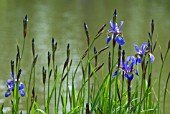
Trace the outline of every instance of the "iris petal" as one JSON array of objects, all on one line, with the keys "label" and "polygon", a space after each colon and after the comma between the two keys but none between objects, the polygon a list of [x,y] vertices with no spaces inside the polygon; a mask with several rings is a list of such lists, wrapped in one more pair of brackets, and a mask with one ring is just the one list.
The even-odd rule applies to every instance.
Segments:
[{"label": "iris petal", "polygon": [[149,53],[150,59],[150,63],[152,63],[153,62],[155,58],[153,54]]},{"label": "iris petal", "polygon": [[118,44],[121,45],[125,44],[124,38],[121,36],[116,36],[116,39],[115,39]]},{"label": "iris petal", "polygon": [[137,57],[136,61],[136,65],[137,63],[141,63],[142,62],[142,58],[141,57]]},{"label": "iris petal", "polygon": [[113,30],[114,27],[114,25],[111,19],[110,22],[110,26]]},{"label": "iris petal", "polygon": [[137,52],[139,52],[139,48],[135,43],[134,46]]},{"label": "iris petal", "polygon": [[25,95],[25,94],[24,90],[20,90],[20,94],[23,98]]},{"label": "iris petal", "polygon": [[116,75],[117,76],[119,70],[116,70],[112,76],[113,79]]},{"label": "iris petal", "polygon": [[136,75],[139,75],[137,69],[135,72]]},{"label": "iris petal", "polygon": [[18,88],[18,90],[20,90],[24,89],[24,85],[25,84],[21,83]]},{"label": "iris petal", "polygon": [[106,43],[108,46],[108,44],[111,40],[111,36],[108,36],[107,39]]},{"label": "iris petal", "polygon": [[122,21],[121,20],[119,29],[121,29],[123,25],[124,21]]},{"label": "iris petal", "polygon": [[11,94],[11,92],[10,91],[6,91],[5,96],[5,97],[9,97]]},{"label": "iris petal", "polygon": [[125,74],[125,77],[130,81],[133,79],[134,75],[135,74],[131,74],[130,76],[127,74]]},{"label": "iris petal", "polygon": [[146,53],[145,52],[145,49],[147,45],[146,46],[146,42],[144,42],[141,47],[141,49],[143,53],[142,54]]}]

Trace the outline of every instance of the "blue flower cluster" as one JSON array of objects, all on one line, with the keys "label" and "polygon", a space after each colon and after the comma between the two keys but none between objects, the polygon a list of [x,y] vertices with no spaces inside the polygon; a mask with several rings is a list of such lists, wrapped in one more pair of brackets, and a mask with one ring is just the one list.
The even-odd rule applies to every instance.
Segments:
[{"label": "blue flower cluster", "polygon": [[125,62],[122,62],[122,58],[121,56],[120,64],[119,68],[116,70],[112,76],[113,77],[114,77],[119,73],[117,72],[121,71],[125,77],[126,78],[130,81],[133,79],[134,75],[134,72],[137,76],[138,74],[138,72],[135,68],[134,70],[134,65],[140,64],[146,55],[149,55],[150,59],[150,63],[152,63],[153,62],[155,58],[153,54],[150,53],[147,44],[146,46],[146,42],[144,42],[139,50],[139,47],[135,44],[134,46],[136,50],[136,52],[135,56],[128,56]]},{"label": "blue flower cluster", "polygon": [[[149,63],[150,62],[151,63],[153,62],[155,58],[153,54],[150,53],[150,43],[148,40],[148,46],[146,42],[144,42],[140,48],[135,44],[134,45],[136,52],[135,56],[131,56],[127,57],[126,61],[122,62],[122,57],[120,57],[120,59],[119,63],[118,68],[114,73],[112,76],[113,77],[115,77],[119,72],[120,70],[124,76],[130,81],[133,79],[134,75],[134,72],[137,76],[138,74],[138,72],[135,68],[134,70],[134,65],[136,65],[142,63],[142,62],[146,55],[149,55],[150,59]],[[108,45],[111,40],[112,39],[116,41],[119,45],[120,46],[124,45],[125,43],[123,36],[122,30],[121,29],[123,25],[124,21],[121,21],[120,24],[119,28],[118,25],[116,22],[116,18],[117,14],[115,9],[114,15],[114,19],[110,21],[110,26],[111,30],[108,30],[108,34],[106,44]]]},{"label": "blue flower cluster", "polygon": [[139,48],[135,43],[134,46],[136,50],[136,55],[135,55],[137,58],[137,62],[140,63],[142,62],[142,58],[147,54],[149,55],[150,59],[150,63],[152,63],[153,62],[155,58],[153,54],[150,53],[149,49],[149,45],[148,43],[148,47],[145,41],[141,46],[139,50]]},{"label": "blue flower cluster", "polygon": [[[16,75],[12,73],[11,74],[12,78],[7,80],[6,82],[7,90],[5,94],[5,97],[9,97],[11,94],[11,90],[13,92],[14,91],[14,87],[15,87],[17,82]],[[25,96],[24,85],[20,80],[19,78],[18,81],[18,90],[20,93],[20,94],[22,97]]]},{"label": "blue flower cluster", "polygon": [[125,77],[126,78],[130,81],[133,79],[134,75],[134,72],[137,76],[138,74],[138,72],[135,68],[134,70],[134,66],[136,63],[136,58],[133,56],[128,56],[125,62],[122,62],[122,60],[120,61],[120,65],[118,69],[116,70],[112,76],[113,77],[117,76],[118,72],[121,71]]}]

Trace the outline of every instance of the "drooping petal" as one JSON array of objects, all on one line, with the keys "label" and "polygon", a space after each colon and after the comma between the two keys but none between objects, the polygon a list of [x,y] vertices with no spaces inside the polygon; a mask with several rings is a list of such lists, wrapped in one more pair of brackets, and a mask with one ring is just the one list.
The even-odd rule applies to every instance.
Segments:
[{"label": "drooping petal", "polygon": [[24,89],[24,85],[25,84],[21,83],[18,88],[18,90],[20,90]]},{"label": "drooping petal", "polygon": [[125,74],[125,77],[130,81],[133,79],[134,75],[135,74],[131,74],[130,76],[127,74]]},{"label": "drooping petal", "polygon": [[152,63],[153,62],[155,58],[153,54],[149,53],[150,59],[150,63]]},{"label": "drooping petal", "polygon": [[124,45],[125,43],[125,42],[123,37],[118,35],[117,37],[116,35],[116,39],[115,39],[118,44],[120,45]]},{"label": "drooping petal", "polygon": [[13,81],[11,81],[11,82],[7,84],[7,89],[10,90],[14,90],[14,85],[15,85]]},{"label": "drooping petal", "polygon": [[108,36],[107,39],[106,44],[108,45],[111,40],[111,36]]},{"label": "drooping petal", "polygon": [[141,63],[142,62],[142,58],[141,57],[137,57],[136,60],[136,64]]},{"label": "drooping petal", "polygon": [[20,90],[20,94],[23,98],[25,95],[25,91],[24,90]]},{"label": "drooping petal", "polygon": [[137,69],[135,72],[136,75],[139,75]]},{"label": "drooping petal", "polygon": [[116,70],[112,76],[113,79],[115,76],[117,76],[117,75],[119,71],[120,70]]},{"label": "drooping petal", "polygon": [[5,94],[5,97],[9,97],[11,94],[11,92],[7,90]]}]

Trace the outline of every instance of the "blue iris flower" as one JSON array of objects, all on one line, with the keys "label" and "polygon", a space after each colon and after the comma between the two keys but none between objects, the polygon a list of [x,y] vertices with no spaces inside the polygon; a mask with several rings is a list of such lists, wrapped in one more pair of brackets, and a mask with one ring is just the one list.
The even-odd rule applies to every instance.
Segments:
[{"label": "blue iris flower", "polygon": [[128,57],[127,57],[126,61],[123,63],[121,63],[120,67],[116,70],[112,76],[113,77],[115,77],[118,73],[120,71],[124,74],[125,78],[126,78],[130,81],[132,81],[132,80],[134,76],[134,72],[137,76],[138,74],[138,72],[135,68],[134,70],[134,65],[136,65],[136,60],[134,56],[130,56]]},{"label": "blue iris flower", "polygon": [[[5,97],[8,97],[12,94],[10,93],[14,91],[14,87],[15,87],[17,81],[16,76],[16,75],[11,73],[12,78],[7,80],[6,82],[7,90],[5,94]],[[25,96],[24,85],[21,81],[20,83],[20,79],[18,79],[18,90],[20,93],[20,94],[22,97]]]},{"label": "blue iris flower", "polygon": [[137,63],[141,63],[142,61],[143,56],[147,54],[149,55],[150,59],[150,63],[152,63],[153,62],[155,58],[154,55],[149,52],[149,49],[145,41],[141,46],[140,49],[135,43],[134,46],[136,50],[137,61],[136,59]]},{"label": "blue iris flower", "polygon": [[118,25],[116,22],[114,24],[111,19],[110,24],[111,30],[108,30],[108,33],[112,33],[112,35],[110,36],[108,36],[106,43],[108,44],[112,38],[113,39],[115,36],[115,41],[120,45],[124,45],[125,43],[124,39],[122,35],[122,30],[121,29],[123,25],[124,21],[121,21],[120,24],[119,28]]}]

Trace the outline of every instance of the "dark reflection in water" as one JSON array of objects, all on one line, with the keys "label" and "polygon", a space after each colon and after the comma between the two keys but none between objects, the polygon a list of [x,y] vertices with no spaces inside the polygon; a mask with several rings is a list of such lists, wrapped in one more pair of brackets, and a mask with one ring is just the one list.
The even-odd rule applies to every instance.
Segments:
[{"label": "dark reflection in water", "polygon": [[[123,26],[124,36],[127,44],[123,47],[126,51],[127,55],[132,55],[135,51],[133,45],[134,43],[140,45],[145,41],[146,42],[148,38],[148,31],[150,31],[150,27],[151,19],[154,18],[155,22],[155,31],[154,38],[158,40],[158,44],[162,47],[161,48],[164,54],[167,47],[167,43],[169,39],[168,32],[170,28],[170,22],[169,20],[170,16],[169,12],[170,8],[169,6],[170,2],[167,0],[161,1],[157,0],[145,1],[134,1],[122,0],[115,2],[112,0],[98,0],[97,2],[94,0],[63,0],[61,1],[57,0],[43,1],[34,0],[26,1],[27,0],[18,1],[20,0],[12,1],[0,0],[0,43],[1,41],[0,50],[1,54],[0,59],[0,91],[1,89],[0,98],[0,105],[4,102],[6,107],[9,102],[9,98],[4,98],[4,93],[6,89],[5,81],[10,77],[10,60],[15,60],[16,50],[16,45],[18,41],[21,49],[21,44],[23,40],[22,35],[22,20],[26,13],[29,16],[28,33],[24,55],[23,59],[27,60],[22,62],[23,75],[22,79],[27,79],[29,76],[32,58],[31,51],[31,40],[33,36],[35,39],[36,47],[36,51],[39,55],[37,66],[37,75],[36,79],[41,81],[41,69],[43,65],[47,66],[47,51],[51,51],[51,39],[53,36],[58,43],[57,58],[56,64],[61,68],[66,56],[66,47],[67,43],[71,43],[71,50],[73,61],[73,70],[76,63],[86,47],[86,39],[83,27],[83,23],[86,22],[89,28],[91,37],[95,36],[97,31],[99,27],[106,23],[107,25],[107,29],[109,29],[109,22],[112,17],[113,12],[116,7],[118,14],[118,21],[123,20],[126,22]],[[154,54],[156,57],[154,64],[153,62],[154,75],[153,79],[158,80],[159,69],[161,64],[160,57],[160,51],[157,45],[157,49]],[[94,45],[99,49],[105,46],[106,38],[105,33]],[[166,79],[169,69],[168,64],[170,64],[169,59],[166,63],[163,75],[163,80],[167,80]],[[39,100],[41,103],[42,95],[42,83],[38,81],[40,88],[37,92],[38,92]],[[106,58],[101,57],[100,60],[106,62]],[[167,100],[167,109],[169,105],[170,106],[168,98]],[[107,52],[106,52],[101,56],[107,56]],[[162,83],[162,88],[164,87],[164,83]],[[77,77],[77,81],[81,80]],[[157,86],[157,82],[155,88],[155,90]],[[22,101],[24,105],[25,101]],[[170,96],[168,94],[167,98]]]}]

